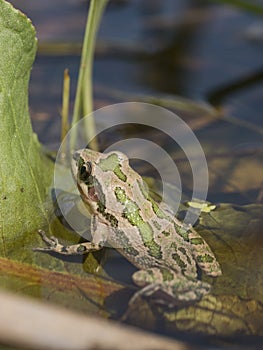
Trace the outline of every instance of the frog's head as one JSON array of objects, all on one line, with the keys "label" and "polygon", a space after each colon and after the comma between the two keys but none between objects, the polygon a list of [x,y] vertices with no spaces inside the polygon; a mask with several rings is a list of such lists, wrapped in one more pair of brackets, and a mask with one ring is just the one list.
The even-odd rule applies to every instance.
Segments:
[{"label": "frog's head", "polygon": [[73,177],[77,183],[84,180],[85,181],[88,176],[88,174],[92,172],[92,164],[96,162],[99,158],[101,153],[87,149],[81,149],[73,153],[71,167]]},{"label": "frog's head", "polygon": [[100,200],[99,195],[96,184],[96,178],[97,180],[96,171],[96,164],[99,158],[100,153],[87,149],[82,149],[77,151],[73,154],[71,168],[73,177],[78,187],[78,189],[84,202],[90,206],[88,207],[92,207],[92,202],[96,203]]},{"label": "frog's head", "polygon": [[88,149],[84,149],[74,152],[72,160],[72,173],[78,187],[80,193],[83,200],[93,212],[98,211],[98,206],[105,207],[105,192],[109,191],[109,187],[114,183],[122,182],[126,182],[126,174],[123,170],[128,163],[128,159],[127,156],[120,152],[101,153]]}]

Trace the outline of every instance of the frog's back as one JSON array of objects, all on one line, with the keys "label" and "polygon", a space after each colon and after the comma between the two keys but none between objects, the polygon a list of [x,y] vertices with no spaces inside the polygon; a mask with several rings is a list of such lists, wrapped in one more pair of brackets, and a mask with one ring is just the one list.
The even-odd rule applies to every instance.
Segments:
[{"label": "frog's back", "polygon": [[207,273],[214,276],[220,274],[220,268],[212,252],[204,240],[192,229],[188,233],[188,228],[175,218],[169,209],[154,201],[149,195],[148,189],[140,175],[131,168],[127,156],[120,152],[111,152],[104,154],[88,150],[81,150],[73,164],[73,172],[83,199],[88,205],[89,209],[103,225],[109,228],[108,242],[118,250],[137,267],[142,268],[157,266],[165,266],[191,277],[196,277],[196,262]]}]

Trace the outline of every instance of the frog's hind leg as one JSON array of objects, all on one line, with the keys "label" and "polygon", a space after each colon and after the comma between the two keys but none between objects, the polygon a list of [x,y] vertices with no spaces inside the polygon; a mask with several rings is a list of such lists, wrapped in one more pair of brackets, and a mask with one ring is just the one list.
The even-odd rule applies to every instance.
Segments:
[{"label": "frog's hind leg", "polygon": [[179,274],[172,270],[165,268],[153,268],[136,271],[132,276],[135,284],[143,288],[136,292],[130,300],[128,305],[132,305],[138,298],[143,296],[147,297],[154,296],[155,303],[164,304],[168,307],[172,307],[189,302],[200,300],[205,295],[209,293],[211,286],[207,283],[197,280],[189,279],[183,275]]},{"label": "frog's hind leg", "polygon": [[194,229],[191,225],[188,225],[179,221],[178,219],[174,218],[174,222],[176,223],[177,228],[177,232],[184,240],[190,244],[194,258],[199,267],[208,275],[213,276],[218,276],[222,274],[220,266],[216,259],[214,254],[209,246],[206,242]]},{"label": "frog's hind leg", "polygon": [[191,246],[194,257],[198,265],[207,275],[214,276],[218,276],[222,274],[220,266],[217,260],[216,259],[214,254],[209,246],[201,236],[190,226],[190,228],[188,232],[188,236],[189,242]]}]

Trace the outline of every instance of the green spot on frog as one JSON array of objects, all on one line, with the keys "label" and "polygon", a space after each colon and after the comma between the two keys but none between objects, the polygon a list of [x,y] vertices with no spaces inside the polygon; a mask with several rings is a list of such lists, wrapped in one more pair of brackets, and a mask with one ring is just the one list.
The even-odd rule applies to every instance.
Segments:
[{"label": "green spot on frog", "polygon": [[162,231],[162,234],[167,237],[170,236],[170,232],[168,231]]},{"label": "green spot on frog", "polygon": [[106,208],[104,204],[103,203],[99,201],[97,204],[97,211],[102,214],[105,219],[109,222],[112,227],[118,227],[118,222],[117,218],[116,218],[111,214],[107,212],[106,213]]},{"label": "green spot on frog", "polygon": [[121,204],[125,205],[122,216],[127,219],[130,224],[137,227],[140,233],[140,235],[144,244],[148,249],[148,254],[158,259],[162,259],[162,254],[161,247],[155,242],[154,238],[154,234],[152,228],[149,223],[146,222],[145,223],[140,214],[140,210],[137,204],[130,199],[129,199],[124,190],[120,187],[116,187],[115,191],[115,195],[117,199]]},{"label": "green spot on frog", "polygon": [[97,210],[98,212],[103,214],[104,213],[106,208],[104,204],[103,203],[99,201],[97,204]]},{"label": "green spot on frog", "polygon": [[184,228],[183,227],[179,227],[175,222],[174,225],[174,226],[177,233],[187,242],[189,242],[189,235],[188,231]]},{"label": "green spot on frog", "polygon": [[121,181],[126,182],[127,178],[127,177],[123,172],[121,168],[120,162],[117,154],[113,153],[114,154],[111,154],[106,158],[100,160],[98,164],[99,167],[104,171],[112,171]]},{"label": "green spot on frog", "polygon": [[186,249],[183,247],[179,247],[178,250],[181,251],[185,256],[186,254]]},{"label": "green spot on frog", "polygon": [[190,241],[190,243],[196,245],[200,244],[204,244],[204,242],[202,238],[191,238]]},{"label": "green spot on frog", "polygon": [[119,166],[115,168],[114,171],[115,174],[121,181],[126,182],[127,178],[125,174],[124,174]]},{"label": "green spot on frog", "polygon": [[164,268],[160,268],[160,271],[162,275],[163,281],[163,282],[172,281],[174,279],[174,275],[171,271],[171,270]]},{"label": "green spot on frog", "polygon": [[126,198],[127,198],[125,192],[122,188],[118,187],[115,190],[115,195],[117,199],[121,204],[125,204]]},{"label": "green spot on frog", "polygon": [[161,230],[162,226],[161,228],[161,224],[160,226],[159,223],[156,221],[153,221],[153,224],[154,226],[158,231]]},{"label": "green spot on frog", "polygon": [[197,256],[197,261],[203,263],[211,263],[215,260],[214,259],[211,255],[205,254],[203,255],[201,255]]},{"label": "green spot on frog", "polygon": [[115,218],[112,214],[106,213],[105,212],[104,216],[109,223],[110,221],[111,226],[114,227],[118,227],[118,222],[117,218]]},{"label": "green spot on frog", "polygon": [[141,217],[139,213],[139,209],[137,205],[133,202],[129,200],[126,200],[125,205],[122,216],[128,220],[133,226],[137,226],[139,225],[141,221]]},{"label": "green spot on frog", "polygon": [[128,255],[133,256],[137,256],[139,255],[139,251],[134,248],[131,246],[124,248],[125,251]]},{"label": "green spot on frog", "polygon": [[96,183],[96,192],[98,196],[99,200],[97,202],[97,211],[102,214],[105,219],[110,223],[111,227],[118,227],[118,221],[116,217],[106,211],[105,201],[105,197],[102,192],[102,190],[100,185],[97,180]]},{"label": "green spot on frog", "polygon": [[186,249],[183,247],[179,247],[178,249],[181,253],[182,251],[182,254],[186,257],[188,264],[191,264],[191,260],[187,253]]},{"label": "green spot on frog", "polygon": [[172,257],[176,262],[179,267],[183,270],[185,270],[187,266],[186,265],[182,260],[180,257],[180,255],[176,253],[174,253],[173,252]]},{"label": "green spot on frog", "polygon": [[148,198],[148,199],[151,203],[154,213],[156,214],[158,218],[163,219],[170,219],[159,207],[159,206],[154,200],[149,197]]}]

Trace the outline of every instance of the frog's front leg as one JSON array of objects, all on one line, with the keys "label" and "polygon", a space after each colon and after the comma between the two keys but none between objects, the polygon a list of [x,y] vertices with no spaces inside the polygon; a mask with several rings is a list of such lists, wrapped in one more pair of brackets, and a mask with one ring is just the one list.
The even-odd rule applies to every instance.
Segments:
[{"label": "frog's front leg", "polygon": [[143,288],[134,294],[130,300],[129,305],[133,304],[138,297],[147,296],[145,297],[155,296],[156,302],[160,304],[164,304],[168,307],[172,307],[187,302],[191,302],[199,300],[205,295],[209,293],[211,286],[207,283],[197,280],[193,280],[188,278],[183,275],[165,267],[161,267],[159,268],[156,267],[137,271],[132,276],[134,283]]},{"label": "frog's front leg", "polygon": [[53,252],[64,255],[81,255],[86,254],[93,251],[97,251],[103,248],[102,247],[102,246],[93,242],[86,242],[78,244],[65,246],[65,245],[60,244],[57,238],[53,236],[49,238],[43,230],[38,230],[38,232],[41,236],[43,241],[47,244],[47,247],[43,248],[37,247],[39,248],[33,248],[33,251],[52,252]]},{"label": "frog's front leg", "polygon": [[92,221],[91,230],[93,238],[91,242],[86,242],[78,244],[70,245],[66,246],[61,244],[56,237],[53,236],[49,238],[43,230],[38,230],[38,232],[41,236],[43,241],[48,245],[44,248],[34,248],[33,251],[54,252],[59,254],[68,255],[81,255],[86,254],[90,252],[101,250],[103,247],[108,234],[108,226],[103,223],[99,222],[95,216]]}]

